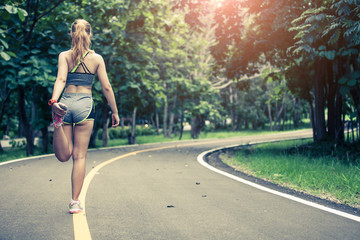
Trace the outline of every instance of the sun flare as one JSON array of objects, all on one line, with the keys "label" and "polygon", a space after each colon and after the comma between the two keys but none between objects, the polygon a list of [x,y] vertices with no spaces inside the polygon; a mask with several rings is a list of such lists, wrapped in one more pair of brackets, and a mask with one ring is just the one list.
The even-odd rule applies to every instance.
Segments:
[{"label": "sun flare", "polygon": [[217,7],[221,7],[223,3],[225,0],[211,0],[212,4],[216,6]]}]

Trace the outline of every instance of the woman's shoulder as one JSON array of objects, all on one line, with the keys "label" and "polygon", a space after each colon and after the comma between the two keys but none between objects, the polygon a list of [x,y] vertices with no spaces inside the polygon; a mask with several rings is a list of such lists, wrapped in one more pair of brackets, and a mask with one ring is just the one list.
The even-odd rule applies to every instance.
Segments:
[{"label": "woman's shoulder", "polygon": [[91,56],[95,59],[97,60],[101,60],[102,58],[102,56],[94,51],[92,52],[90,52],[89,56]]},{"label": "woman's shoulder", "polygon": [[87,56],[89,56],[89,60],[92,61],[97,62],[95,63],[100,64],[104,62],[102,55],[99,54],[95,52],[89,52],[91,53]]},{"label": "woman's shoulder", "polygon": [[68,50],[60,52],[59,56],[59,60],[61,58],[67,59],[67,62],[70,58],[71,60],[71,50]]},{"label": "woman's shoulder", "polygon": [[60,52],[59,56],[60,55],[61,55],[65,56],[70,55],[72,50],[68,50]]}]

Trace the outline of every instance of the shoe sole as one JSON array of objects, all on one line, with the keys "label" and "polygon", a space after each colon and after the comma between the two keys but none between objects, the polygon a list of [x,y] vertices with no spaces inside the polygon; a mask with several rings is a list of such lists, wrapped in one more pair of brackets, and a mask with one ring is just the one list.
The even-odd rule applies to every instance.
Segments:
[{"label": "shoe sole", "polygon": [[76,214],[82,212],[82,210],[70,210],[69,213],[72,214]]}]

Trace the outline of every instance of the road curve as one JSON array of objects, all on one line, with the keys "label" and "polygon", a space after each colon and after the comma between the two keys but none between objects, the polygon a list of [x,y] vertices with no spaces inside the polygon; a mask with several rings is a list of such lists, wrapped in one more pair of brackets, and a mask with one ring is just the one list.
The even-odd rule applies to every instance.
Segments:
[{"label": "road curve", "polygon": [[87,182],[82,195],[86,208],[85,214],[71,215],[66,212],[70,194],[70,177],[72,163],[59,163],[53,155],[15,162],[0,165],[0,239],[110,239],[172,239],[334,239],[357,239],[360,234],[360,223],[340,216],[272,194],[234,180],[209,170],[197,162],[197,156],[210,149],[233,145],[307,137],[311,137],[311,132],[302,131],[259,136],[152,144],[96,150],[89,151],[87,162]]}]

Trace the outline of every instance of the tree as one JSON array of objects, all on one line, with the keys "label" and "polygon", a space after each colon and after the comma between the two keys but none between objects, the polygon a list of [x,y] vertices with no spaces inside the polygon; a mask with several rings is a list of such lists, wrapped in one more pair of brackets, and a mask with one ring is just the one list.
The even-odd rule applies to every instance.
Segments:
[{"label": "tree", "polygon": [[[337,144],[341,144],[344,140],[343,105],[345,95],[350,93],[354,101],[358,103],[357,96],[358,85],[357,80],[360,76],[358,70],[358,54],[359,42],[358,40],[359,32],[356,27],[359,23],[359,1],[332,1],[332,3],[321,2],[317,3],[314,7],[306,11],[298,18],[293,21],[294,27],[289,30],[298,31],[296,38],[300,40],[290,49],[295,56],[299,56],[300,61],[313,61],[313,65],[316,69],[314,85],[315,105],[315,121],[314,130],[316,131],[315,140],[319,141],[329,138]],[[325,107],[328,107],[328,121],[326,127],[324,111]]]},{"label": "tree", "polygon": [[[40,22],[40,19],[51,20],[48,16],[51,13],[65,1],[59,1],[45,6],[40,5],[39,1],[20,1],[13,5],[5,5],[6,12],[12,13],[10,17],[6,13],[3,18],[7,26],[14,26],[9,28],[8,27],[4,33],[8,44],[13,56],[11,62],[6,63],[7,67],[3,76],[8,80],[2,79],[2,81],[9,81],[10,77],[5,76],[13,76],[10,86],[11,89],[17,89],[18,97],[18,105],[20,118],[20,123],[23,127],[26,139],[26,149],[27,155],[32,155],[34,150],[34,127],[42,127],[37,120],[36,115],[36,111],[49,111],[44,101],[38,106],[30,94],[35,92],[42,92],[48,95],[47,88],[52,77],[49,73],[53,72],[54,68],[49,68],[48,61],[41,59],[45,56],[48,57],[53,35],[49,31],[47,36],[44,32],[46,24]],[[17,16],[13,15],[17,12]]]}]

